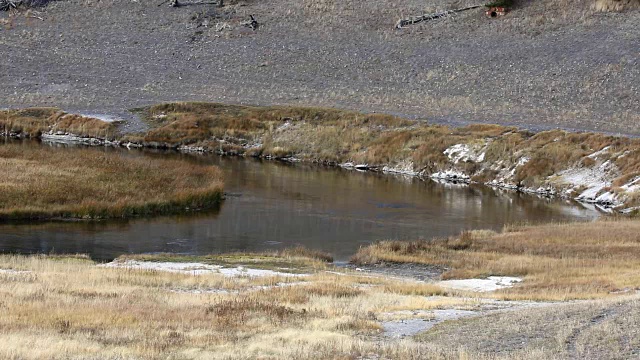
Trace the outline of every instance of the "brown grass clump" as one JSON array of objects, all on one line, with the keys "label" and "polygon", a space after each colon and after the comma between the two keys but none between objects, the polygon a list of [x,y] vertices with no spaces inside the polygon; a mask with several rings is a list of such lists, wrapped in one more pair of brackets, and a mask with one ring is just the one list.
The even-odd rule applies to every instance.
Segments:
[{"label": "brown grass clump", "polygon": [[631,9],[635,9],[640,7],[640,0],[596,0],[593,4],[593,10],[601,12],[618,12]]},{"label": "brown grass clump", "polygon": [[323,251],[310,249],[303,246],[296,246],[296,247],[284,249],[279,254],[286,257],[299,257],[312,259],[330,263],[334,260],[332,255],[328,253]]},{"label": "brown grass clump", "polygon": [[493,275],[518,276],[524,277],[524,283],[500,293],[503,298],[548,299],[555,300],[602,297],[619,290],[640,288],[640,222],[635,220],[611,221],[589,223],[525,226],[499,234],[488,231],[471,231],[454,238],[407,242],[385,241],[363,248],[352,258],[353,263],[368,264],[383,262],[409,262],[444,266],[450,269],[441,276],[446,279],[485,277]]},{"label": "brown grass clump", "polygon": [[142,136],[145,142],[161,142],[169,144],[191,144],[212,139],[225,139],[234,138],[241,143],[255,140],[256,136],[263,136],[285,122],[306,122],[310,124],[337,125],[347,122],[358,124],[393,126],[402,125],[405,121],[389,115],[366,114],[327,108],[273,106],[264,107],[231,105],[212,103],[172,103],[154,106],[141,110],[148,123],[154,128]]},{"label": "brown grass clump", "polygon": [[71,133],[80,136],[92,137],[108,139],[114,139],[116,132],[116,124],[107,122],[101,120],[78,115],[68,114],[55,108],[29,108],[20,110],[0,110],[0,133],[11,134],[17,134],[23,137],[27,137],[38,138],[42,133],[55,132]]},{"label": "brown grass clump", "polygon": [[30,147],[23,147],[18,144],[0,145],[0,166],[3,170],[0,174],[0,220],[67,218],[121,218],[190,211],[217,206],[222,198],[222,175],[216,167],[189,164],[179,161],[134,157],[120,153],[100,151],[95,149],[53,149]]}]

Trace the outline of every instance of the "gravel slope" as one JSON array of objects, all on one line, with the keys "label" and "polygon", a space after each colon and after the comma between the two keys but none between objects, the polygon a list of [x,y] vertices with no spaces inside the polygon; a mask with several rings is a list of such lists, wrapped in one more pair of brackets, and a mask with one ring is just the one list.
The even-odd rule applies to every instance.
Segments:
[{"label": "gravel slope", "polygon": [[[484,122],[517,125],[535,130],[559,127],[572,130],[585,130],[640,135],[640,10],[621,13],[593,13],[585,2],[574,0],[521,1],[505,18],[490,20],[478,9],[397,31],[392,27],[400,16],[475,4],[470,0],[456,2],[404,0],[399,2],[344,0],[280,0],[236,2],[231,0],[222,8],[212,5],[195,5],[172,8],[150,0],[70,0],[54,2],[42,11],[43,21],[21,15],[0,14],[0,53],[6,67],[0,74],[0,107],[55,105],[70,111],[111,114],[127,117],[126,109],[165,101],[194,100],[257,104],[303,104],[392,113],[450,124]],[[240,25],[253,13],[261,24],[255,32]],[[230,28],[217,31],[225,22]]]}]

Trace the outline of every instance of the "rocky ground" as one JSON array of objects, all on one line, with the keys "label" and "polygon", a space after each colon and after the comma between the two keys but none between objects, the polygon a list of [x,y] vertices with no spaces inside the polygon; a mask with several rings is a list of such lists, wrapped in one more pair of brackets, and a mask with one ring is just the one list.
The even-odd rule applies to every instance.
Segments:
[{"label": "rocky ground", "polygon": [[[343,0],[312,0],[226,1],[224,5],[191,5],[173,8],[158,1],[70,0],[52,2],[38,12],[0,13],[0,52],[6,66],[0,77],[0,107],[57,106],[69,111],[130,118],[126,109],[165,101],[196,100],[234,103],[315,105],[391,113],[453,124],[476,122],[511,124],[532,129],[561,128],[640,135],[640,98],[637,85],[640,81],[640,12],[634,9],[618,13],[595,13],[587,1],[518,1],[511,12],[502,18],[488,19],[481,8],[399,30],[392,28],[400,17],[477,4],[471,0],[453,2],[405,0],[399,2]],[[241,24],[253,13],[259,24],[255,31]]]}]

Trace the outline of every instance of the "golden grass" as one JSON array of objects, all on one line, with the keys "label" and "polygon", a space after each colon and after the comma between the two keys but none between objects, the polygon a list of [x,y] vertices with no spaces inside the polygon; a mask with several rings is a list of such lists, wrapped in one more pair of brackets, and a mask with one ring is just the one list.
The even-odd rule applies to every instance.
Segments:
[{"label": "golden grass", "polygon": [[29,137],[38,138],[42,133],[53,132],[57,132],[72,133],[79,136],[83,136],[110,139],[114,138],[117,131],[116,124],[107,122],[97,119],[70,114],[68,114],[55,108],[30,108],[19,110],[0,110],[0,134],[17,134],[23,137]]},{"label": "golden grass", "polygon": [[241,155],[283,157],[292,157],[326,163],[347,162],[365,163],[378,167],[409,163],[414,171],[436,172],[451,164],[443,151],[455,144],[486,145],[484,164],[468,163],[455,164],[479,182],[493,178],[491,165],[498,163],[512,167],[522,156],[531,159],[525,164],[517,168],[513,181],[530,188],[546,183],[547,177],[568,168],[578,166],[594,166],[594,161],[586,156],[609,146],[611,153],[626,155],[616,157],[615,162],[623,178],[640,172],[640,140],[589,133],[573,133],[560,130],[553,130],[533,133],[506,126],[478,124],[457,128],[429,124],[423,121],[412,121],[387,115],[359,113],[333,109],[276,106],[270,107],[259,107],[202,103],[175,103],[154,106],[140,110],[152,127],[146,134],[130,136],[126,139],[153,145],[171,146],[190,145],[210,150]]},{"label": "golden grass", "polygon": [[[226,278],[219,274],[197,276],[165,272],[96,267],[89,259],[81,257],[14,256],[2,255],[0,261],[0,307],[0,358],[25,359],[64,359],[68,358],[223,359],[352,358],[363,357],[420,359],[439,358],[459,358],[456,351],[435,351],[432,347],[409,341],[392,342],[382,341],[375,337],[381,331],[376,317],[391,311],[475,306],[474,300],[450,298],[431,298],[388,291],[398,281],[377,277],[373,278],[343,273],[318,272],[303,278]],[[301,281],[287,286],[272,286],[280,283]],[[273,261],[286,261],[284,257],[274,257]],[[213,292],[209,290],[227,290],[233,293]],[[24,272],[6,272],[7,268]],[[194,257],[190,261],[201,261],[200,257]],[[255,290],[255,286],[266,286],[260,290]]]},{"label": "golden grass", "polygon": [[42,147],[21,146],[17,144],[0,145],[0,220],[66,218],[119,218],[190,211],[217,206],[222,198],[222,174],[216,167],[190,164],[180,161],[134,157],[122,153],[108,152],[95,149],[49,149]]},{"label": "golden grass", "polygon": [[596,0],[592,6],[594,10],[602,12],[618,12],[626,10],[635,9],[640,7],[640,0]]},{"label": "golden grass", "polygon": [[[235,155],[281,158],[295,158],[314,162],[334,164],[346,162],[365,163],[374,168],[394,167],[427,175],[452,168],[463,172],[476,182],[486,182],[497,179],[528,188],[551,186],[561,191],[572,186],[564,183],[563,178],[551,178],[562,171],[594,167],[609,159],[616,167],[608,175],[614,186],[613,191],[623,192],[620,187],[640,173],[640,140],[593,133],[575,133],[559,130],[553,130],[534,133],[504,126],[479,124],[456,128],[403,119],[389,115],[360,113],[335,109],[280,106],[265,107],[186,102],[163,104],[137,110],[151,127],[146,133],[113,136],[115,140],[126,142],[130,141],[149,147],[175,148],[188,146],[206,151]],[[5,116],[4,127],[28,133],[59,129],[70,132],[95,136],[102,133],[117,133],[115,125],[58,112],[54,109],[27,109],[0,112],[0,127]],[[455,163],[442,152],[456,144],[463,144],[484,155],[483,160],[463,160]],[[640,195],[624,194],[619,198],[628,206],[635,206]],[[596,161],[588,156],[606,147],[610,149]]]},{"label": "golden grass", "polygon": [[495,296],[506,299],[564,300],[604,297],[616,292],[640,288],[640,220],[608,220],[588,223],[557,224],[517,227],[501,233],[486,231],[471,231],[454,238],[411,242],[383,241],[361,249],[351,260],[358,264],[369,264],[382,262],[415,263],[439,265],[449,268],[443,275],[444,279],[484,277],[494,275],[522,276],[525,282],[512,288],[497,292]]}]

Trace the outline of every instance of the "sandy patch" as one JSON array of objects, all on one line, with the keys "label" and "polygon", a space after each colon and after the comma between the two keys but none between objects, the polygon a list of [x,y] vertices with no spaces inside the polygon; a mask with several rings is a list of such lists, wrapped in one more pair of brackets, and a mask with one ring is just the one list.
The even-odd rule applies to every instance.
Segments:
[{"label": "sandy patch", "polygon": [[228,268],[218,265],[212,265],[194,262],[190,263],[178,262],[152,262],[133,260],[128,260],[124,261],[114,261],[110,263],[99,265],[101,267],[159,271],[163,271],[193,275],[216,274],[220,274],[229,277],[267,277],[272,276],[293,277],[308,276],[308,274],[295,274],[268,270],[247,268],[243,266],[232,267]]},{"label": "sandy patch", "polygon": [[442,309],[444,310],[422,311],[408,311],[391,313],[395,316],[401,316],[407,313],[411,318],[402,320],[382,321],[383,332],[386,337],[397,338],[402,338],[415,335],[419,333],[430,329],[440,322],[457,319],[470,316],[479,315],[479,313],[475,311],[451,309]]}]

